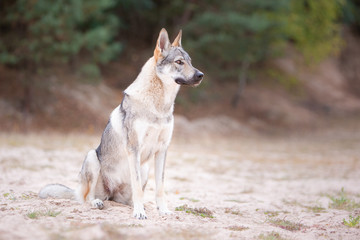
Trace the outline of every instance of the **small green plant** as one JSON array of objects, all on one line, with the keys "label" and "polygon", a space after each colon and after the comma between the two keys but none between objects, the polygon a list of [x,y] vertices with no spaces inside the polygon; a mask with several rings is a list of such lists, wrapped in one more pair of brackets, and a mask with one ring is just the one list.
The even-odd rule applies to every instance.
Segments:
[{"label": "small green plant", "polygon": [[276,232],[272,232],[270,233],[269,233],[265,235],[263,234],[259,235],[258,239],[261,240],[286,240],[285,238],[281,237],[282,236],[278,233]]},{"label": "small green plant", "polygon": [[185,204],[185,205],[180,206],[175,208],[175,211],[184,211],[184,212],[193,214],[197,216],[200,216],[204,218],[214,218],[213,214],[214,213],[205,207],[199,208],[192,208]]},{"label": "small green plant", "polygon": [[17,200],[16,199],[16,198],[13,193],[5,193],[4,192],[3,197],[13,201]]},{"label": "small green plant", "polygon": [[294,232],[294,231],[298,231],[305,227],[304,225],[298,222],[292,222],[288,220],[284,219],[269,219],[268,221],[272,224],[277,227],[279,227],[286,230]]},{"label": "small green plant", "polygon": [[360,216],[354,217],[351,215],[350,214],[348,222],[346,219],[343,219],[343,223],[344,225],[349,227],[360,228],[360,224],[359,226],[360,220]]},{"label": "small green plant", "polygon": [[27,217],[31,219],[36,219],[42,216],[56,217],[57,216],[61,213],[60,211],[48,210],[44,211],[33,211],[26,214]]},{"label": "small green plant", "polygon": [[34,195],[32,194],[22,194],[20,198],[24,200],[29,200],[34,198]]},{"label": "small green plant", "polygon": [[27,214],[27,216],[28,218],[33,219],[37,219],[39,215],[39,212],[36,212],[34,211]]},{"label": "small green plant", "polygon": [[353,199],[348,198],[347,194],[345,193],[344,188],[342,188],[338,196],[328,196],[332,202],[329,205],[330,208],[352,211],[353,209],[360,208],[360,203],[356,203]]},{"label": "small green plant", "polygon": [[61,213],[60,211],[48,210],[47,213],[46,211],[44,216],[56,217],[57,216]]},{"label": "small green plant", "polygon": [[278,216],[280,212],[278,211],[265,211],[264,214],[269,217],[274,217]]}]

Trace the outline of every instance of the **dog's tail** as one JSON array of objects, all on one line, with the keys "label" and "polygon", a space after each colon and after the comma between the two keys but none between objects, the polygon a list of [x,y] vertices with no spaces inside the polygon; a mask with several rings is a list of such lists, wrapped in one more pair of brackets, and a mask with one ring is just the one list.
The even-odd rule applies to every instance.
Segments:
[{"label": "dog's tail", "polygon": [[49,198],[47,197],[55,198],[72,199],[76,199],[76,194],[75,190],[61,184],[49,184],[47,185],[41,189],[38,195],[41,198]]}]

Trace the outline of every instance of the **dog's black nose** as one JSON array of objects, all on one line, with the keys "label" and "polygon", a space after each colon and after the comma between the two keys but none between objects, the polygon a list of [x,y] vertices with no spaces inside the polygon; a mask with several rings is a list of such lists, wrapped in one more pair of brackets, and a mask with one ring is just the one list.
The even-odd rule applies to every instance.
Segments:
[{"label": "dog's black nose", "polygon": [[198,71],[196,74],[196,78],[199,80],[201,80],[203,78],[204,74],[202,72]]}]

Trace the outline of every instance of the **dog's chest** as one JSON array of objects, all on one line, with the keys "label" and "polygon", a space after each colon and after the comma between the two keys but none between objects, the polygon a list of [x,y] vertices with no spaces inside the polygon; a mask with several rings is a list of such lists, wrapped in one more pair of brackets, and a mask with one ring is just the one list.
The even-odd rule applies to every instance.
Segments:
[{"label": "dog's chest", "polygon": [[173,120],[172,118],[167,121],[163,121],[160,123],[156,123],[145,120],[140,119],[135,122],[135,126],[137,134],[142,163],[152,158],[157,152],[166,150],[170,142],[173,128]]}]

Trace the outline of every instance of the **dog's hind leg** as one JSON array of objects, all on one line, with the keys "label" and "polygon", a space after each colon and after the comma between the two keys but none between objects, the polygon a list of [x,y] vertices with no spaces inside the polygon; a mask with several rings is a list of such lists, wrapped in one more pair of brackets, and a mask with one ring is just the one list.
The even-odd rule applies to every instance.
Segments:
[{"label": "dog's hind leg", "polygon": [[78,197],[80,202],[89,201],[92,205],[94,207],[101,209],[104,207],[103,201],[96,198],[96,188],[98,181],[100,173],[100,163],[95,150],[88,151],[88,153],[84,161],[80,174],[80,186],[78,192]]}]

